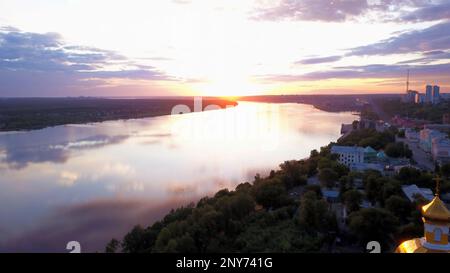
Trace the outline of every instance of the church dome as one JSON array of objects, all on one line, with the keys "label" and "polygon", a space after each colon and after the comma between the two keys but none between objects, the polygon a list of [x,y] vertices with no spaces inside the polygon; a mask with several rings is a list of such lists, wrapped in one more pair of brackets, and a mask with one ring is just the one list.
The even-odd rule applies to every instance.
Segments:
[{"label": "church dome", "polygon": [[442,221],[446,222],[450,221],[450,213],[448,209],[447,209],[445,205],[437,195],[430,203],[422,207],[422,214],[425,219],[433,221],[433,220],[438,221]]},{"label": "church dome", "polygon": [[396,250],[397,253],[450,253],[449,231],[450,225],[450,213],[446,206],[439,197],[439,177],[436,178],[437,184],[436,191],[436,195],[432,201],[422,207],[421,212],[423,217],[422,219],[424,223],[424,237],[406,241],[399,245]]}]

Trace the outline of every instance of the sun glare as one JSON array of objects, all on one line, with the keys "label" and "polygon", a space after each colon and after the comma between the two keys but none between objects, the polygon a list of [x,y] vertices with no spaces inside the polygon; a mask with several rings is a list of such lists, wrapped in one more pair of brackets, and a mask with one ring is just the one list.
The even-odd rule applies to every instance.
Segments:
[{"label": "sun glare", "polygon": [[236,77],[228,77],[224,76],[223,78],[217,78],[209,80],[203,83],[198,84],[196,87],[202,95],[208,96],[229,97],[241,96],[250,95],[254,93],[257,89],[257,85],[252,83],[248,80],[244,78]]}]

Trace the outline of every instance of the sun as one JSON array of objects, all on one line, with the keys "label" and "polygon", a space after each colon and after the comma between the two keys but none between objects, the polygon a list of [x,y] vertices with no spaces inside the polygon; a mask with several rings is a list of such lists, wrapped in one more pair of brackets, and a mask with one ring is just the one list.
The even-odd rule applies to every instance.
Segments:
[{"label": "sun", "polygon": [[197,84],[196,89],[204,96],[230,97],[237,97],[250,95],[255,93],[258,88],[257,84],[253,83],[244,77],[232,77],[222,76],[224,77],[209,79],[203,83]]}]

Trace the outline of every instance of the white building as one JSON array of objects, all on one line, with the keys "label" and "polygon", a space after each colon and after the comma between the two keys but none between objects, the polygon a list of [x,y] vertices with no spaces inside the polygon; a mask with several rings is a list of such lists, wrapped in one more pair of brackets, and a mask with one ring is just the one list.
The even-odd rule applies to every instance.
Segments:
[{"label": "white building", "polygon": [[428,129],[424,129],[420,131],[420,137],[419,135],[420,141],[420,148],[426,152],[430,152],[431,154],[432,144],[432,140],[435,139],[444,139],[448,136],[447,135],[441,132],[434,130]]},{"label": "white building", "polygon": [[415,103],[420,104],[425,103],[426,101],[426,96],[423,94],[417,93],[415,99]]},{"label": "white building", "polygon": [[450,162],[450,140],[447,138],[434,138],[432,141],[432,146],[431,151],[432,157],[435,162],[441,163],[445,163]]},{"label": "white building", "polygon": [[339,162],[349,167],[354,163],[364,163],[364,155],[365,149],[361,147],[353,146],[342,146],[334,145],[336,146],[332,146],[331,151],[332,154],[337,154],[339,155],[338,162]]}]

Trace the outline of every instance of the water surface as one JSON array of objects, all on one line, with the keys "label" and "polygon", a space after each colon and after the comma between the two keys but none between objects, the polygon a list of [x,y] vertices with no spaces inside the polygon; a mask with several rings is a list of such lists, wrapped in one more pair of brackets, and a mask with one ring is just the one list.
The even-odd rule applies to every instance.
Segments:
[{"label": "water surface", "polygon": [[226,187],[233,188],[239,183],[252,180],[256,173],[265,174],[285,160],[306,158],[312,149],[316,149],[339,138],[340,123],[353,121],[354,117],[351,113],[327,113],[302,104],[274,104],[242,102],[234,108],[173,116],[166,116],[124,121],[118,121],[81,125],[68,125],[27,132],[0,133],[0,251],[53,251],[64,252],[66,243],[75,239],[81,243],[83,251],[102,251],[106,242],[113,237],[119,238],[135,224],[147,225],[160,218],[172,208],[177,207]]}]

